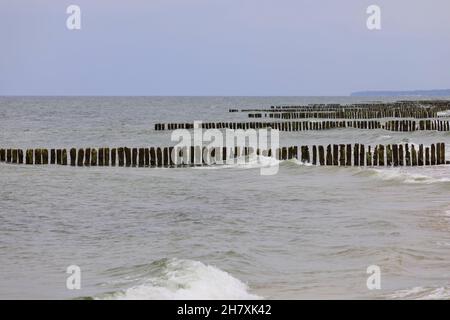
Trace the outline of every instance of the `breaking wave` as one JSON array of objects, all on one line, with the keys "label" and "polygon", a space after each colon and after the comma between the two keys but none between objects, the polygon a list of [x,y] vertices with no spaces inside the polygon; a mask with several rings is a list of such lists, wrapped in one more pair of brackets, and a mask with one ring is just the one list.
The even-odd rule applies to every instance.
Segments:
[{"label": "breaking wave", "polygon": [[386,181],[393,181],[400,182],[408,184],[425,184],[442,183],[446,183],[450,182],[450,176],[442,176],[442,174],[438,174],[435,172],[436,176],[419,173],[414,172],[408,169],[397,168],[377,169],[371,169],[363,169],[357,174],[372,176],[379,179]]},{"label": "breaking wave", "polygon": [[223,299],[227,300],[236,299],[262,299],[258,296],[250,293],[247,285],[228,273],[213,266],[206,265],[199,261],[176,259],[164,259],[147,266],[147,269],[151,270],[151,275],[141,281],[141,283],[124,290],[106,294],[95,298],[100,299],[141,300],[154,300],[158,299],[171,300],[198,299],[202,300],[207,299]]},{"label": "breaking wave", "polygon": [[272,157],[261,156],[253,155],[254,156],[242,157],[235,159],[234,163],[224,164],[216,164],[208,166],[193,167],[193,169],[200,170],[228,169],[230,168],[247,169],[264,168],[278,166],[294,165],[303,166],[312,166],[312,164],[303,162],[297,159],[282,160],[278,160]]},{"label": "breaking wave", "polygon": [[424,288],[426,287],[415,287],[411,289],[400,290],[386,296],[386,298],[391,299],[414,299],[419,300],[446,299],[450,299],[450,288],[446,287]]}]

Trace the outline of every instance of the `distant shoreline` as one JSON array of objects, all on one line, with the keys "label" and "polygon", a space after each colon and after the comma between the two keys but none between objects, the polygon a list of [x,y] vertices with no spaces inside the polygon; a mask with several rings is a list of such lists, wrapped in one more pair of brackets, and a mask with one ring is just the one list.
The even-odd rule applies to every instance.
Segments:
[{"label": "distant shoreline", "polygon": [[350,96],[355,97],[361,97],[365,96],[376,97],[374,96],[380,97],[411,96],[435,96],[439,97],[450,96],[450,89],[440,89],[438,90],[422,90],[400,91],[359,91],[351,93]]}]

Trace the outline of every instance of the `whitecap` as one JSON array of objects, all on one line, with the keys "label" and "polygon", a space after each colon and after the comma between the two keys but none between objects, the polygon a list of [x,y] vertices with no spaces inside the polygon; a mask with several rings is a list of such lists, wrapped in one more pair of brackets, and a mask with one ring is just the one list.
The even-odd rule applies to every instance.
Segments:
[{"label": "whitecap", "polygon": [[415,287],[410,289],[400,290],[386,296],[389,299],[409,299],[422,300],[443,299],[450,299],[450,288],[446,287],[427,287],[420,287]]},{"label": "whitecap", "polygon": [[227,300],[238,299],[262,299],[258,296],[249,292],[249,289],[247,285],[230,274],[213,266],[197,261],[177,259],[169,259],[163,265],[161,272],[156,276],[143,280],[142,283],[121,291],[106,295],[100,298],[108,299],[131,300],[154,300],[158,299],[171,300],[184,300],[197,299],[201,300],[210,299],[223,299]]},{"label": "whitecap", "polygon": [[387,181],[397,181],[402,182],[408,184],[426,184],[441,183],[450,182],[450,177],[435,177],[428,175],[411,172],[412,171],[404,169],[396,168],[388,168],[386,169],[367,169],[377,178]]}]

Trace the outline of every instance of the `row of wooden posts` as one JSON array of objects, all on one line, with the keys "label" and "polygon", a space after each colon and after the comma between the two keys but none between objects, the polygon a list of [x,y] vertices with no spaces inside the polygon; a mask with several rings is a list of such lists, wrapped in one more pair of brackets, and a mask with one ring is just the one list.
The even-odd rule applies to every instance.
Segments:
[{"label": "row of wooden posts", "polygon": [[324,111],[319,112],[317,111],[310,112],[306,111],[302,112],[286,112],[286,111],[274,113],[249,113],[248,118],[262,118],[287,119],[305,119],[309,118],[334,119],[370,119],[393,118],[414,118],[418,119],[423,118],[439,118],[437,111],[425,109],[421,110],[413,111],[385,110],[387,111],[357,110],[346,110]]},{"label": "row of wooden posts", "polygon": [[59,164],[57,165],[86,166],[155,167],[170,167],[204,165],[229,163],[229,161],[256,154],[264,156],[275,157],[281,160],[298,159],[306,163],[324,166],[422,166],[450,164],[450,161],[446,161],[444,143],[437,143],[425,147],[421,144],[417,147],[412,144],[400,144],[369,146],[362,144],[332,144],[325,146],[294,146],[263,150],[247,147],[221,147],[211,148],[195,146],[185,147],[117,148],[91,148],[81,149],[72,148],[68,151],[64,149],[29,149],[24,152],[22,149],[0,149],[0,162],[20,164],[36,165]]},{"label": "row of wooden posts", "polygon": [[368,109],[380,109],[395,108],[400,109],[423,108],[446,108],[450,107],[450,100],[444,99],[439,100],[402,100],[387,102],[378,101],[355,103],[312,103],[300,105],[291,104],[283,105],[271,105],[270,108],[256,109],[241,109],[244,110],[283,110],[287,109],[308,110],[326,110],[338,108]]},{"label": "row of wooden posts", "polygon": [[[294,131],[317,130],[321,130],[337,128],[379,129],[383,129],[391,131],[401,131],[406,132],[423,130],[446,131],[450,131],[450,121],[436,120],[422,120],[418,121],[412,120],[391,120],[383,123],[375,120],[358,120],[348,121],[343,120],[339,121],[319,121],[285,122],[212,122],[202,123],[198,126],[203,129],[256,129],[272,128],[282,131]],[[194,123],[158,123],[154,125],[156,131],[183,129],[194,129]]]},{"label": "row of wooden posts", "polygon": [[[305,112],[311,113],[316,112],[322,112],[326,111],[333,112],[346,112],[357,115],[363,116],[367,114],[367,111],[375,112],[379,112],[379,116],[389,117],[393,115],[399,117],[423,117],[427,115],[437,115],[437,112],[446,110],[450,110],[450,100],[417,100],[415,101],[378,102],[349,104],[320,104],[271,106],[270,108],[264,108],[242,109],[241,112],[249,112],[253,113],[257,112],[264,113],[282,113]],[[237,112],[239,109],[229,109],[229,112]]]}]

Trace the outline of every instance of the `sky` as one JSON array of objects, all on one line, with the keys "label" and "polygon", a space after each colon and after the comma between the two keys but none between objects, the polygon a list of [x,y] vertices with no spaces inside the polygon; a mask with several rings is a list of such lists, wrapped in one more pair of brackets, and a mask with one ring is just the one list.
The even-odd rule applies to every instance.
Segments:
[{"label": "sky", "polygon": [[[354,91],[368,90],[450,89],[450,1],[444,0],[223,0],[0,0],[0,95],[187,95],[290,96],[347,95]],[[81,30],[70,30],[66,28],[67,8],[71,3],[81,7]],[[369,30],[366,25],[368,5],[377,4],[381,9],[381,30]]]}]

